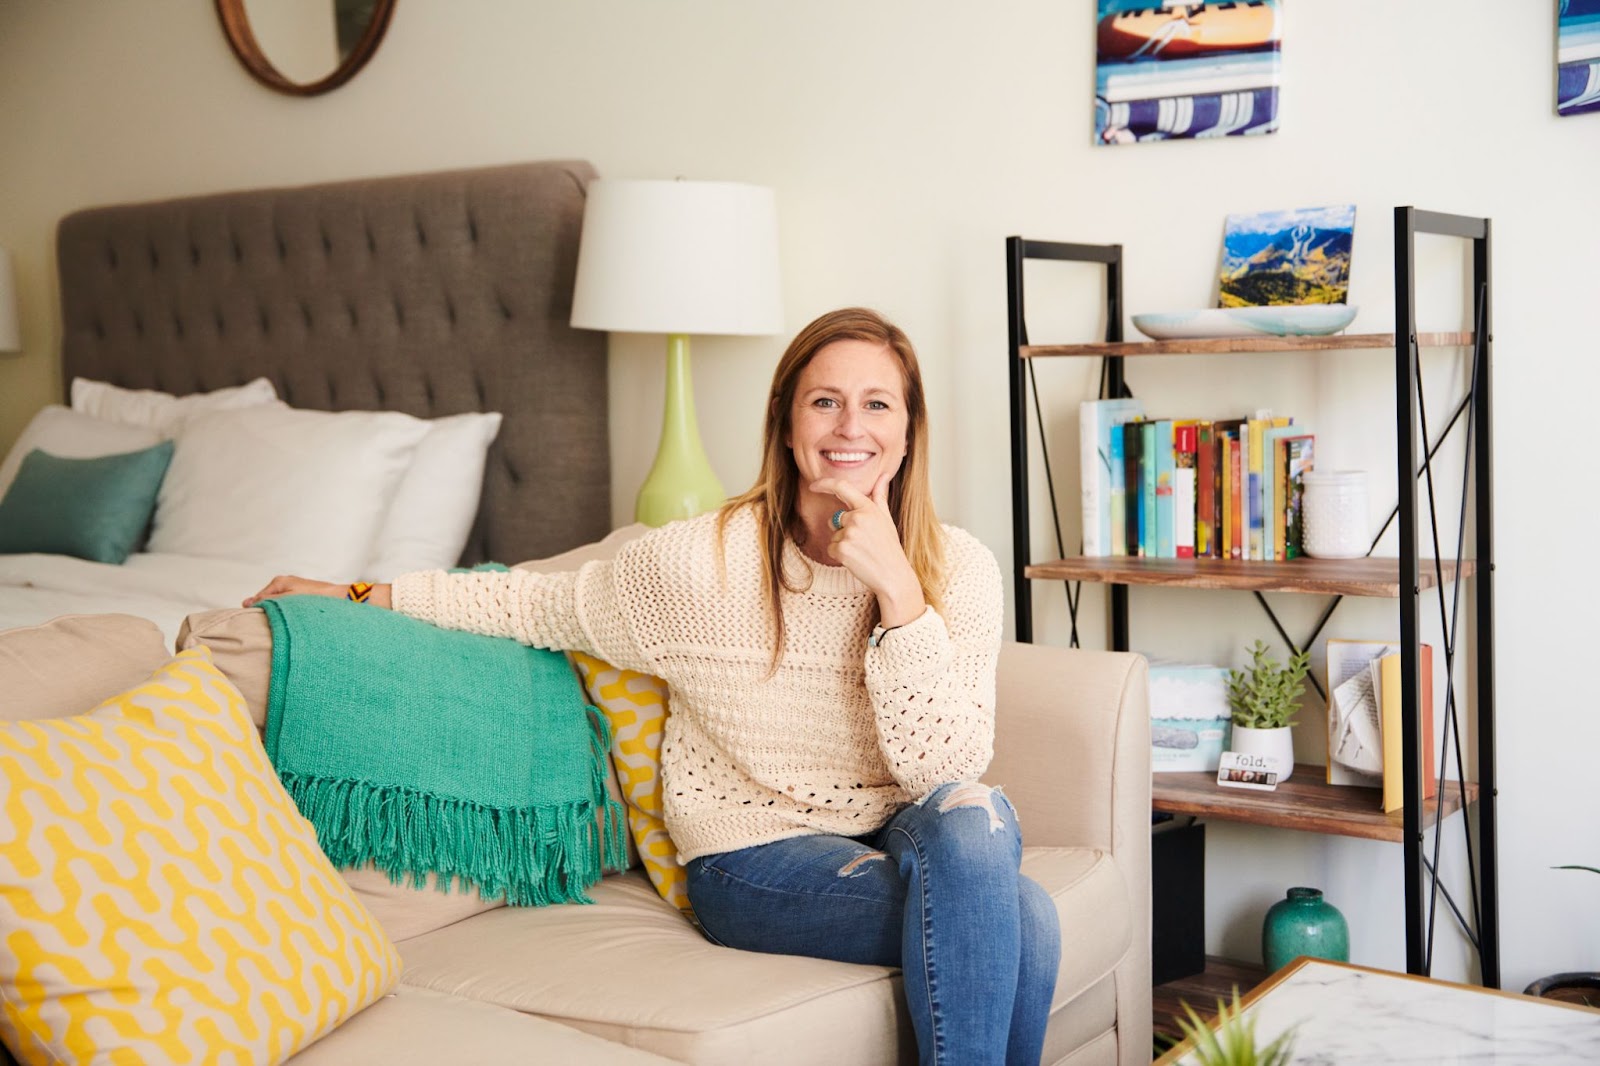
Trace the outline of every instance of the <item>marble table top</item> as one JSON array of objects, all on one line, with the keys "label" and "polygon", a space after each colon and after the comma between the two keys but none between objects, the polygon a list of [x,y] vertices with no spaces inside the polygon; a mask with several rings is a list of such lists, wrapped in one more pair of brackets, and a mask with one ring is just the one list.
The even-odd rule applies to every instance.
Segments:
[{"label": "marble table top", "polygon": [[[1501,1066],[1589,1066],[1600,1063],[1600,1012],[1528,997],[1319,960],[1303,959],[1295,963],[1245,1009],[1256,1018],[1257,1045],[1263,1045],[1298,1023],[1291,1062],[1297,1066],[1344,1066],[1348,1064],[1403,1064]],[[1197,1061],[1189,1053],[1171,1060],[1186,1065]]]}]

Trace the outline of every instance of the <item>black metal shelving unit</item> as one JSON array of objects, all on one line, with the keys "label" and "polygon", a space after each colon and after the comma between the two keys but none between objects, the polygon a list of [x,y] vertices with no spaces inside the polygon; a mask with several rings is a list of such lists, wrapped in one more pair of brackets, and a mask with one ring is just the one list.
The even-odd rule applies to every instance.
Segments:
[{"label": "black metal shelving unit", "polygon": [[[1396,471],[1400,497],[1389,521],[1400,523],[1398,571],[1382,582],[1371,582],[1372,559],[1352,568],[1349,583],[1359,595],[1392,596],[1399,600],[1405,774],[1403,814],[1391,834],[1352,825],[1350,835],[1399,840],[1403,850],[1407,971],[1431,974],[1434,933],[1441,899],[1477,953],[1482,985],[1499,988],[1494,675],[1490,220],[1401,207],[1394,210],[1395,333],[1391,336],[1243,343],[1228,350],[1245,351],[1391,346],[1395,354]],[[1142,354],[1175,354],[1182,343],[1124,344],[1122,333],[1122,247],[1010,238],[1006,241],[1013,512],[1013,556],[1017,640],[1033,640],[1033,582],[1047,576],[1108,583],[1111,643],[1115,650],[1129,650],[1129,585],[1143,582],[1138,566],[1117,568],[1113,582],[1082,558],[1035,563],[1031,541],[1029,409],[1030,387],[1061,554],[1059,513],[1032,359],[1059,355],[1103,357],[1100,397],[1127,396],[1123,359]],[[1421,685],[1420,623],[1425,604],[1437,602],[1445,663],[1444,737],[1436,784],[1443,800],[1449,766],[1465,781],[1455,682],[1463,580],[1476,582],[1472,641],[1475,682],[1476,797],[1451,806],[1424,800],[1420,703]],[[1025,264],[1032,259],[1101,264],[1105,269],[1105,336],[1103,344],[1040,346],[1030,345],[1025,318]],[[1472,332],[1431,335],[1416,331],[1415,248],[1419,234],[1468,240],[1472,249]],[[1320,582],[1305,581],[1298,562],[1259,564],[1245,577],[1223,560],[1185,560],[1190,565],[1175,579],[1170,565],[1151,567],[1150,584],[1249,589],[1291,650],[1312,645],[1343,597],[1336,594],[1305,641],[1294,641],[1262,595],[1262,589],[1311,593]],[[1441,432],[1431,432],[1418,351],[1429,344],[1469,348],[1472,364],[1468,387]],[[1435,453],[1452,431],[1466,434],[1460,489],[1462,502],[1453,545],[1442,544],[1434,481],[1452,472],[1436,470]],[[1463,908],[1437,876],[1446,815],[1459,808],[1469,887]],[[1474,501],[1471,555],[1466,554],[1468,497]],[[1067,591],[1075,645],[1077,600],[1069,580]],[[1330,807],[1318,815],[1337,822],[1338,811]],[[1252,821],[1234,810],[1229,819]]]}]

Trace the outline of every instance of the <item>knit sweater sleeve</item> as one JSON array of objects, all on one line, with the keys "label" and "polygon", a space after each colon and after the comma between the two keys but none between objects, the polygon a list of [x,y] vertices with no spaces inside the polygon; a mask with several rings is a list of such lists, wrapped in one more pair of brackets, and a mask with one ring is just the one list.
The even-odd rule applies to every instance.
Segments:
[{"label": "knit sweater sleeve", "polygon": [[393,582],[392,601],[395,611],[447,628],[512,639],[531,646],[591,654],[619,668],[653,672],[615,577],[617,561],[595,561],[571,572],[539,573],[526,571],[422,572],[402,575]]},{"label": "knit sweater sleeve", "polygon": [[865,663],[866,686],[873,706],[880,748],[898,785],[919,799],[944,782],[978,779],[987,768],[993,749],[996,673],[1003,623],[1003,588],[999,568],[992,554],[971,535],[951,528],[948,543],[951,580],[943,598],[943,615],[929,607],[917,620],[887,632],[877,646],[867,649]]}]

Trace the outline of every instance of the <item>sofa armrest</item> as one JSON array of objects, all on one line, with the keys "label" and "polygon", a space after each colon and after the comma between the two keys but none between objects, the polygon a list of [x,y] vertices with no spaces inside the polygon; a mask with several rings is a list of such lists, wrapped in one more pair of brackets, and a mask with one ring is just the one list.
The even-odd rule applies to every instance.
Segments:
[{"label": "sofa armrest", "polygon": [[1117,1001],[1117,1062],[1122,1066],[1136,1066],[1149,1061],[1151,1043],[1150,881],[1151,760],[1146,660],[1135,654],[1077,650],[1008,642],[1002,646],[998,670],[995,751],[985,782],[1002,787],[1017,809],[1024,845],[1088,847],[1108,851],[1126,882],[1130,915],[1129,950],[1114,973]]},{"label": "sofa armrest", "polygon": [[1119,855],[1129,843],[1148,852],[1151,802],[1147,669],[1144,659],[1136,654],[1079,650],[1006,642],[998,664],[995,754],[984,780],[1003,788],[1021,814],[1025,842],[1031,846],[1078,846],[1103,848]]}]

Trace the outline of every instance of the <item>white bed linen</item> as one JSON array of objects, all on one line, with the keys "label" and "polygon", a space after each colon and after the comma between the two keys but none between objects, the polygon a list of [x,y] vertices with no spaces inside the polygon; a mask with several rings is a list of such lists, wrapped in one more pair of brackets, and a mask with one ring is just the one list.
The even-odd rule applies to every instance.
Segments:
[{"label": "white bed linen", "polygon": [[33,625],[64,614],[125,613],[147,618],[159,625],[171,646],[184,619],[189,613],[221,607],[236,607],[244,597],[256,591],[274,576],[274,571],[259,564],[168,554],[138,553],[119,566],[58,555],[38,554],[0,555],[0,629]]}]

